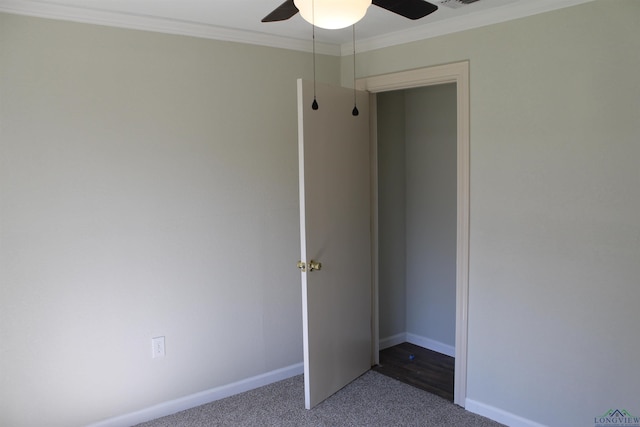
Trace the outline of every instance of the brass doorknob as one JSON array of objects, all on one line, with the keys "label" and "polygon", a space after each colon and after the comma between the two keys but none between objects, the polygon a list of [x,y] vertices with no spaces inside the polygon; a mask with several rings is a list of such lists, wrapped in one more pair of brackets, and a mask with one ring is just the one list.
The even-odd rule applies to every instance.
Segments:
[{"label": "brass doorknob", "polygon": [[322,266],[323,265],[319,262],[312,260],[311,260],[308,265],[309,271],[311,272],[315,270],[321,270]]},{"label": "brass doorknob", "polygon": [[307,265],[304,261],[298,261],[296,265],[302,272],[306,272],[308,270],[310,272],[317,270],[321,270],[322,266],[323,265],[319,262],[311,260]]}]

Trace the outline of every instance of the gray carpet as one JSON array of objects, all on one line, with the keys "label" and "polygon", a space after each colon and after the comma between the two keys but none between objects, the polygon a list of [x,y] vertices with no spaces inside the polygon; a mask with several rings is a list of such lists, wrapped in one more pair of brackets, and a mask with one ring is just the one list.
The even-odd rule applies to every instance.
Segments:
[{"label": "gray carpet", "polygon": [[194,408],[138,425],[140,427],[267,426],[462,426],[495,427],[502,425],[483,417],[470,413],[446,400],[373,371],[369,371],[312,410],[304,410],[304,385],[302,376],[298,376]]}]

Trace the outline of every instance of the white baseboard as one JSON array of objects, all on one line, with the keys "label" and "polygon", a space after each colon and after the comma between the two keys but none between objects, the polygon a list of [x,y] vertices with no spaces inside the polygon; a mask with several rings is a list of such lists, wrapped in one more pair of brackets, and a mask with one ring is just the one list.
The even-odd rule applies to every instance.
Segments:
[{"label": "white baseboard", "polygon": [[468,398],[465,401],[465,409],[471,412],[485,417],[511,427],[546,427],[546,426],[514,414]]},{"label": "white baseboard", "polygon": [[166,402],[131,413],[115,417],[92,424],[86,427],[126,427],[148,421],[165,416],[237,394],[260,387],[298,375],[303,374],[303,363],[293,365],[272,371],[233,383],[217,387],[187,396]]},{"label": "white baseboard", "polygon": [[407,341],[406,337],[407,333],[399,333],[401,334],[397,334],[390,337],[382,338],[379,341],[379,350],[382,350],[402,343]]},{"label": "white baseboard", "polygon": [[414,334],[410,333],[406,333],[406,341],[408,342],[428,349],[451,357],[455,357],[455,347],[450,345],[445,344],[441,342]]},{"label": "white baseboard", "polygon": [[381,338],[379,341],[379,349],[381,350],[400,344],[404,342],[408,342],[448,356],[455,357],[455,347],[450,345],[445,344],[438,341],[407,332],[403,332],[389,337]]}]

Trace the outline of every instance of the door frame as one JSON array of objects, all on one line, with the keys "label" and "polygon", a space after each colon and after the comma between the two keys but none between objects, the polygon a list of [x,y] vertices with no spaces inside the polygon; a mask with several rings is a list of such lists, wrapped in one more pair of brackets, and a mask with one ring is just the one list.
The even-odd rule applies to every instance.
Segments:
[{"label": "door frame", "polygon": [[465,407],[467,380],[469,273],[469,217],[470,175],[470,103],[469,80],[469,60],[455,63],[356,79],[356,89],[370,91],[371,135],[372,207],[371,211],[372,237],[372,314],[372,363],[379,363],[378,260],[378,192],[377,183],[378,179],[377,158],[377,120],[376,93],[451,83],[456,83],[457,111],[457,204],[456,293],[456,315],[454,403],[460,406]]}]

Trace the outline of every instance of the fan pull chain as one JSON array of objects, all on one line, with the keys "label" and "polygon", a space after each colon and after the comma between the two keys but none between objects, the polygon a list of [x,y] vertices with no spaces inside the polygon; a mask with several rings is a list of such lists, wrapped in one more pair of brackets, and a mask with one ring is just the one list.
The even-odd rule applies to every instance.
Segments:
[{"label": "fan pull chain", "polygon": [[314,0],[312,0],[312,30],[313,60],[313,90],[314,96],[312,104],[312,110],[318,110],[319,107],[316,98],[316,59],[315,46],[316,42],[315,35],[315,4]]},{"label": "fan pull chain", "polygon": [[359,112],[357,106],[356,82],[356,59],[355,36],[355,23],[352,27],[353,41],[353,79],[354,101],[354,107],[352,111],[352,115],[354,116],[358,116]]}]

